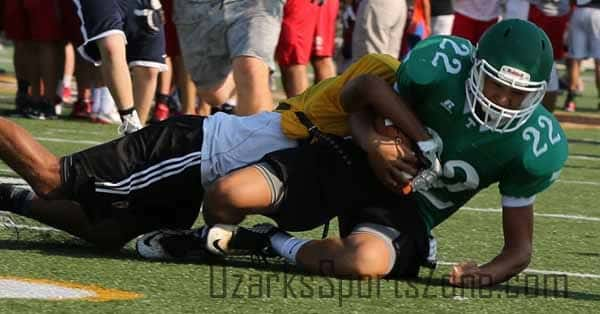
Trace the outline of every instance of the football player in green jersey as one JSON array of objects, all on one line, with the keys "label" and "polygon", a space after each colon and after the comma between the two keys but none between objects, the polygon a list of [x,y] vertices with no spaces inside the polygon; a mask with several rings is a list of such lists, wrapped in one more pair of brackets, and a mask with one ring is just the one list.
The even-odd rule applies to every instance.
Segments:
[{"label": "football player in green jersey", "polygon": [[[294,238],[275,228],[262,226],[253,230],[266,234],[271,248],[280,255],[314,272],[337,275],[378,276],[411,274],[412,263],[424,264],[432,246],[423,235],[445,220],[482,189],[497,183],[502,196],[504,247],[492,261],[482,265],[466,262],[456,265],[451,272],[450,282],[457,285],[488,285],[507,280],[524,269],[530,262],[532,251],[533,208],[536,195],[556,181],[567,156],[566,138],[556,119],[539,104],[544,95],[553,60],[551,44],[542,30],[529,22],[518,20],[505,20],[491,27],[475,48],[467,40],[450,36],[434,36],[419,43],[397,70],[397,78],[393,87],[379,77],[366,75],[355,79],[346,85],[339,96],[346,108],[364,108],[363,102],[388,102],[396,104],[398,112],[389,118],[411,139],[420,141],[419,150],[435,153],[435,158],[427,158],[424,169],[412,180],[413,194],[401,195],[399,188],[407,179],[399,173],[408,172],[403,163],[394,162],[404,158],[409,149],[405,146],[394,155],[378,144],[372,122],[374,113],[363,109],[350,117],[354,140],[367,154],[357,152],[346,142],[338,143],[335,153],[308,145],[297,148],[268,154],[258,166],[257,176],[246,176],[243,169],[220,179],[211,193],[219,196],[219,205],[210,223],[236,224],[248,214],[265,214],[276,220],[281,228],[294,231],[312,227],[333,216],[339,216],[341,237],[318,240],[306,240]],[[210,243],[219,250],[227,247],[222,238],[231,237],[233,243],[238,229],[220,226],[201,231],[198,236],[206,240],[214,230],[216,235]],[[250,191],[262,206],[249,206],[240,195]],[[423,141],[423,135],[412,132],[426,127],[432,140]],[[144,241],[145,249],[150,250],[152,241]],[[323,269],[324,261],[328,261],[333,267]],[[374,172],[381,182],[371,180]],[[373,173],[367,170],[369,163],[374,169]],[[406,119],[415,113],[418,119]],[[397,193],[386,193],[384,187]],[[344,158],[335,158],[340,151]]]}]

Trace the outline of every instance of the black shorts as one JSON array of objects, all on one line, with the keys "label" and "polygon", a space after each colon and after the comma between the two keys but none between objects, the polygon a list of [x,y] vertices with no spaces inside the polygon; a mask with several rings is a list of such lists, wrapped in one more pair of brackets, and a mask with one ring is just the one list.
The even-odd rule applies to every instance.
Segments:
[{"label": "black shorts", "polygon": [[173,228],[178,229],[191,227],[197,217],[204,195],[200,172],[203,118],[195,116],[181,116],[148,126],[132,134],[62,158],[61,165],[62,190],[73,200],[81,204],[92,223],[110,219],[119,221],[133,218],[145,229]]},{"label": "black shorts", "polygon": [[275,214],[270,215],[282,229],[293,231],[303,231],[312,229],[327,222],[337,216],[340,223],[340,235],[345,238],[359,223],[372,223],[392,227],[402,235],[393,241],[398,257],[392,273],[398,276],[414,276],[420,265],[424,264],[429,252],[428,235],[423,221],[418,211],[414,197],[398,195],[390,191],[381,184],[372,171],[365,153],[350,140],[335,138],[340,149],[333,149],[329,143],[318,142],[268,154],[260,161],[267,163],[274,171],[283,184],[284,193]]},{"label": "black shorts", "polygon": [[152,67],[162,67],[165,63],[165,39],[164,28],[160,24],[160,31],[156,32],[147,30],[144,26],[143,19],[134,15],[134,10],[144,10],[143,1],[137,0],[85,0],[75,2],[77,14],[81,20],[81,30],[84,43],[79,47],[79,51],[85,59],[97,63],[101,61],[100,53],[95,41],[115,32],[123,32],[127,40],[126,51],[126,57],[129,65],[146,65]]}]

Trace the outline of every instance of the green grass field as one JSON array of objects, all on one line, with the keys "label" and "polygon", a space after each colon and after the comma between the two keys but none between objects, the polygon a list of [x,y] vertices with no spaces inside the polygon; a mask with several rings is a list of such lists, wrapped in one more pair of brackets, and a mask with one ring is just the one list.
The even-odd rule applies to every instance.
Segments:
[{"label": "green grass field", "polygon": [[[319,313],[324,312],[357,313],[407,312],[412,313],[460,312],[496,313],[523,312],[550,313],[570,311],[586,313],[600,313],[600,208],[597,203],[600,186],[600,129],[568,129],[570,156],[559,181],[537,198],[536,207],[534,256],[528,272],[492,290],[453,289],[445,283],[444,277],[450,270],[450,263],[470,259],[480,262],[487,261],[498,253],[502,245],[501,215],[498,211],[499,199],[496,185],[482,192],[450,219],[435,230],[440,264],[433,274],[422,270],[420,282],[389,281],[369,282],[344,281],[303,275],[277,264],[263,264],[244,259],[234,260],[227,268],[221,264],[148,262],[137,258],[131,244],[116,254],[101,253],[85,243],[64,233],[48,230],[34,221],[11,216],[20,228],[0,227],[0,277],[13,277],[48,280],[122,290],[139,294],[139,298],[119,301],[93,302],[83,300],[57,301],[18,299],[0,299],[0,313],[263,313]],[[16,120],[56,154],[70,153],[116,137],[116,127],[67,120],[51,121]],[[586,94],[579,98],[579,106],[591,116],[597,103],[593,84],[586,74]],[[0,110],[13,108],[13,95],[0,95]],[[17,176],[5,165],[0,163],[0,176],[4,180]],[[319,238],[322,230],[314,230],[301,236]],[[567,275],[551,276],[550,272],[561,272]],[[558,281],[555,289],[552,283],[553,278]],[[337,232],[334,223],[330,234]]]}]

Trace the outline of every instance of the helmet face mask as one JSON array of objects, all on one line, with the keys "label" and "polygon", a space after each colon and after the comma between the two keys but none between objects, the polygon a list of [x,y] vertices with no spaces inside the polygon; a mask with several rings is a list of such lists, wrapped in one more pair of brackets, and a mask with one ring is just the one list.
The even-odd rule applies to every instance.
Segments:
[{"label": "helmet face mask", "polygon": [[[546,87],[546,81],[534,82],[528,80],[528,74],[522,71],[508,66],[504,66],[499,70],[495,68],[484,60],[480,59],[475,61],[470,73],[466,86],[467,103],[473,116],[477,122],[493,131],[504,133],[513,132],[526,122],[541,101],[545,93]],[[485,80],[492,80],[497,83],[522,92],[526,95],[518,106],[514,109],[505,107],[490,100],[485,94]]]},{"label": "helmet face mask", "polygon": [[[482,37],[477,47],[473,65],[466,83],[466,101],[472,115],[478,123],[493,131],[503,133],[515,131],[526,122],[533,113],[545,94],[547,83],[553,63],[552,47],[545,33],[532,23],[520,20],[504,20],[491,27]],[[486,82],[513,89],[525,96],[519,98],[519,104],[502,105],[494,102],[489,95],[486,96]]]}]

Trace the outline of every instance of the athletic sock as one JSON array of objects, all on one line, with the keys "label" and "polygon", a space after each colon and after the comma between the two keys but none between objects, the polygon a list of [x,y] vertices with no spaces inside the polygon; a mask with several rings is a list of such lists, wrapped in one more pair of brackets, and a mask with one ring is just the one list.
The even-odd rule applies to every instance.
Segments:
[{"label": "athletic sock", "polygon": [[312,240],[300,239],[296,238],[289,235],[283,232],[277,232],[270,237],[271,247],[281,256],[291,263],[296,263],[296,256],[301,247]]},{"label": "athletic sock", "polygon": [[125,119],[124,118],[128,116],[133,114],[135,111],[135,107],[131,106],[129,109],[119,110],[118,109],[119,115],[120,115],[122,120],[125,121]]},{"label": "athletic sock", "polygon": [[156,103],[158,103],[167,104],[169,99],[169,95],[160,93],[159,92],[156,96]]},{"label": "athletic sock", "polygon": [[27,81],[23,79],[18,79],[17,82],[17,95],[27,95],[28,93],[28,89],[30,85],[31,84]]},{"label": "athletic sock", "polygon": [[0,189],[0,199],[2,202],[2,210],[6,210],[22,216],[28,216],[31,207],[31,203],[33,199],[35,194],[31,190],[19,187],[12,185],[3,185]]}]

